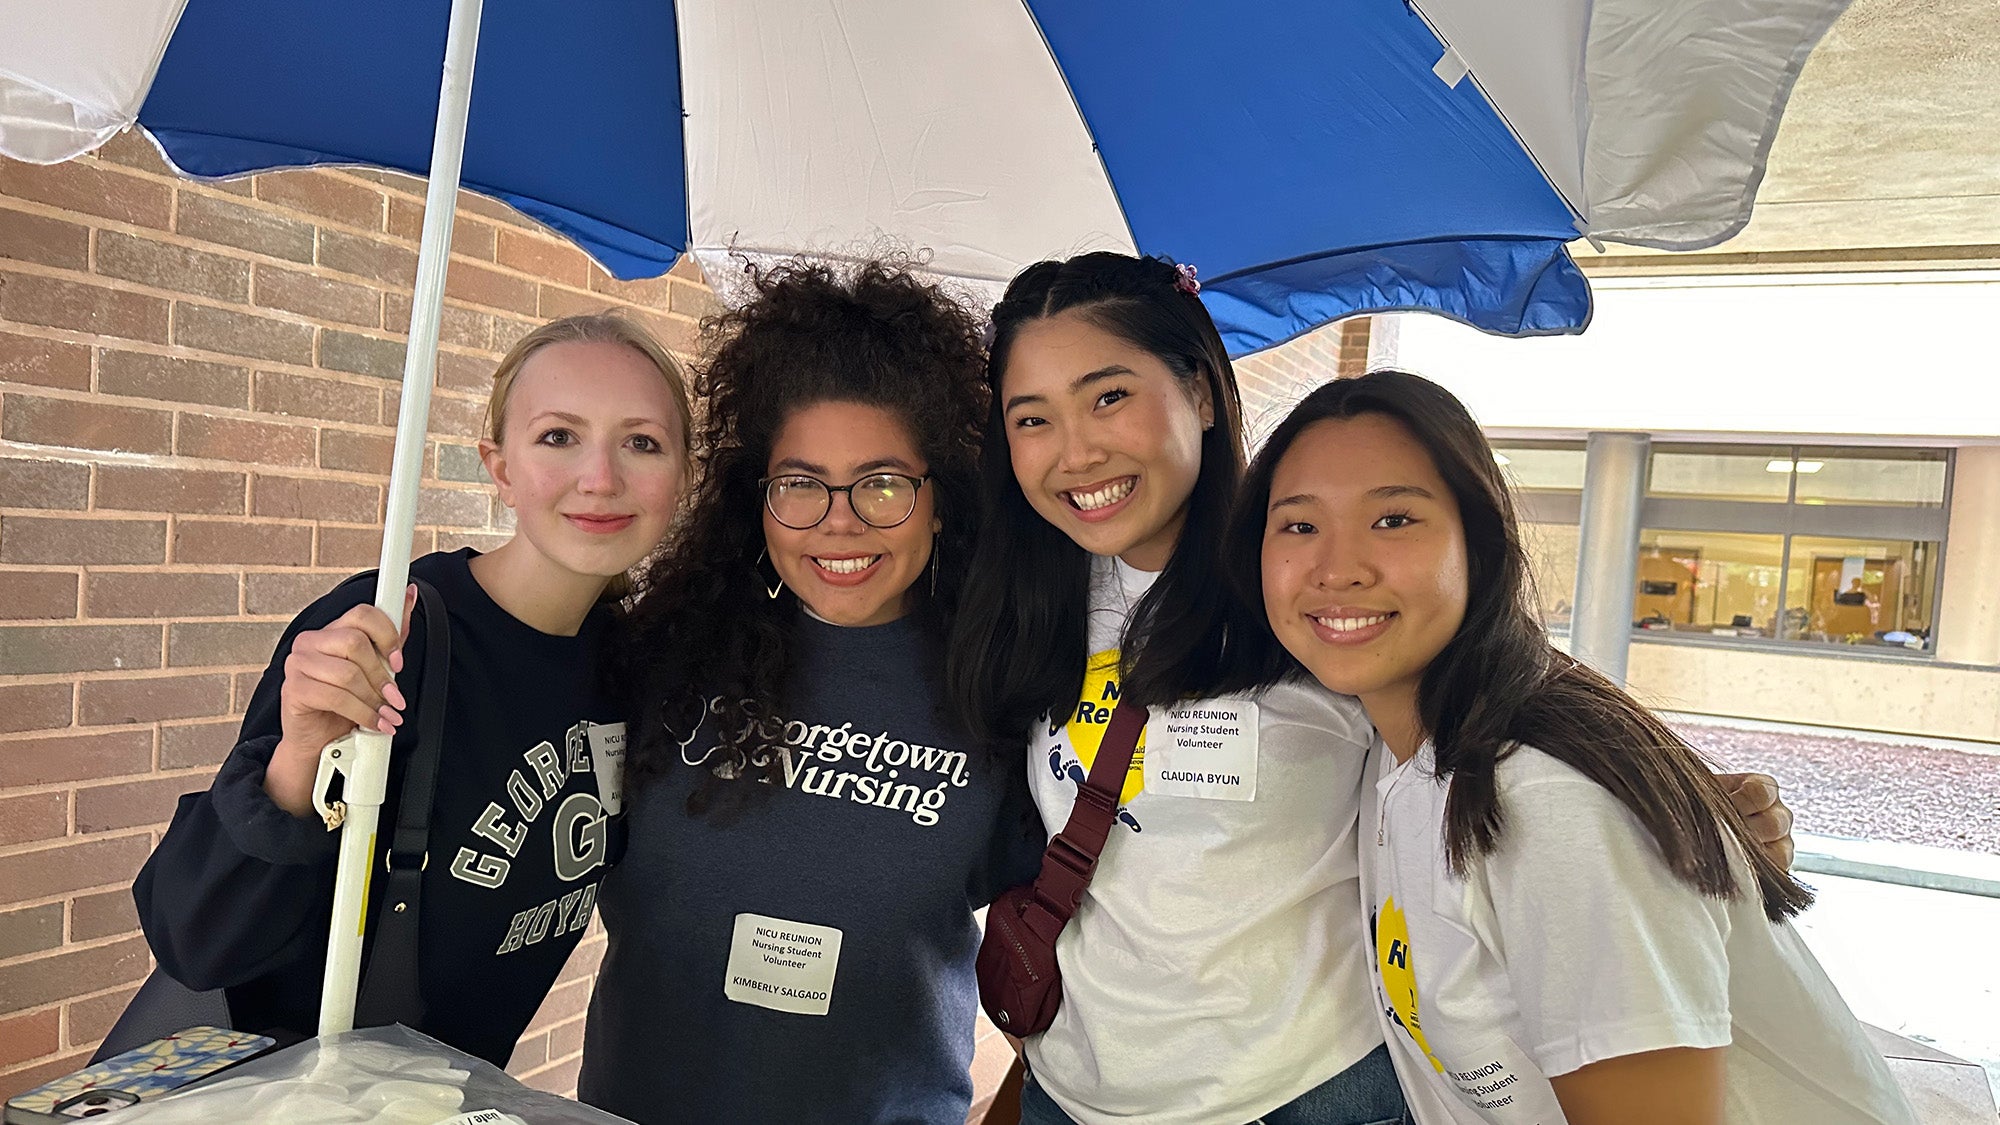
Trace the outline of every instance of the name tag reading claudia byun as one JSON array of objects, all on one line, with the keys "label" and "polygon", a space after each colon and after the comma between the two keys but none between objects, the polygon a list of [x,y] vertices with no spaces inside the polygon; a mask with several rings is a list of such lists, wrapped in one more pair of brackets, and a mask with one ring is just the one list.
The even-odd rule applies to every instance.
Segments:
[{"label": "name tag reading claudia byun", "polygon": [[748,913],[737,914],[725,982],[725,995],[729,1000],[787,1012],[818,1016],[828,1014],[843,934],[839,929]]},{"label": "name tag reading claudia byun", "polygon": [[1149,726],[1144,763],[1144,791],[1161,795],[1248,802],[1256,796],[1259,705],[1249,700],[1205,700],[1173,708]]}]

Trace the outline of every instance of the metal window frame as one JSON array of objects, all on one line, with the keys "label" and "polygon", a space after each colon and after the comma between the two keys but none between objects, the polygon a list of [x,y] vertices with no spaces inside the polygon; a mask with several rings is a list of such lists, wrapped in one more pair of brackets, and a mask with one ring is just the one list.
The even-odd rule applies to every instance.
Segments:
[{"label": "metal window frame", "polygon": [[[1945,456],[1945,476],[1941,507],[1851,504],[1797,504],[1798,462],[1803,445],[1789,445],[1793,469],[1789,475],[1786,501],[1706,499],[1647,495],[1642,503],[1641,526],[1649,529],[1781,536],[1778,635],[1753,646],[1743,640],[1676,635],[1670,643],[1741,649],[1746,647],[1863,659],[1883,659],[1883,654],[1841,643],[1783,636],[1791,554],[1795,536],[1935,543],[1936,561],[1930,610],[1931,634],[1928,647],[1887,656],[1895,661],[1936,661],[1946,567],[1949,563],[1949,522],[1956,481],[1956,447],[1910,445],[1895,448],[1940,450]],[[1520,489],[1514,493],[1521,522],[1565,526],[1580,526],[1582,490]],[[1779,443],[1764,441],[1715,443],[1771,448]],[[1634,629],[1633,639],[1651,642],[1661,638]],[[1653,446],[1653,452],[1673,452],[1676,443]],[[1813,448],[1844,450],[1848,448],[1818,442]],[[1648,456],[1648,489],[1653,460]]]}]

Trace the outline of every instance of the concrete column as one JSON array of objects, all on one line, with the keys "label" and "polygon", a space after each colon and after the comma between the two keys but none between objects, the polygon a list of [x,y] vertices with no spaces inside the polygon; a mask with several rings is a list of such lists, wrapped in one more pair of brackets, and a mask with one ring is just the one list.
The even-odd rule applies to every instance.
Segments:
[{"label": "concrete column", "polygon": [[2000,446],[1966,446],[1956,452],[1944,567],[1940,615],[1935,625],[1940,660],[1982,665],[2000,665]]},{"label": "concrete column", "polygon": [[1625,680],[1637,575],[1640,527],[1651,436],[1643,433],[1592,432],[1588,437],[1584,486],[1581,503],[1580,542],[1570,652],[1621,685]]}]

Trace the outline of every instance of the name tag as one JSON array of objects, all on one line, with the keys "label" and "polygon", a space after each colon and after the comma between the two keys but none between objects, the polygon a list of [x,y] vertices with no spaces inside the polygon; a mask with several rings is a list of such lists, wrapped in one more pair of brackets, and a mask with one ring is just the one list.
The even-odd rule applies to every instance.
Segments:
[{"label": "name tag", "polygon": [[626,723],[601,724],[591,723],[587,730],[599,800],[608,815],[618,815],[622,810],[622,776],[625,752]]},{"label": "name tag", "polygon": [[1144,763],[1144,790],[1150,794],[1248,802],[1256,796],[1259,705],[1249,700],[1206,700],[1173,708],[1149,725]]},{"label": "name tag", "polygon": [[725,997],[733,1001],[803,1015],[821,1016],[828,1014],[843,934],[839,929],[748,913],[737,914],[725,981]]}]

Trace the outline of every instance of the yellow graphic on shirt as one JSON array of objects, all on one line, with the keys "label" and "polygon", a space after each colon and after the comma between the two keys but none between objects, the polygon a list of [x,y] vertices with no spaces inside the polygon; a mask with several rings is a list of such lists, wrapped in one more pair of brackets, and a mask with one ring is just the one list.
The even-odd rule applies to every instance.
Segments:
[{"label": "yellow graphic on shirt", "polygon": [[1376,915],[1375,942],[1379,978],[1392,1020],[1405,1030],[1437,1071],[1444,1074],[1445,1068],[1432,1052],[1422,1029],[1417,982],[1412,966],[1406,917],[1390,896]]},{"label": "yellow graphic on shirt", "polygon": [[[1070,745],[1085,772],[1093,765],[1119,696],[1118,677],[1121,652],[1115,648],[1093,654],[1087,662],[1085,678],[1077,707],[1064,725]],[[1120,805],[1128,804],[1142,791],[1145,734],[1142,729],[1120,796]]]}]

